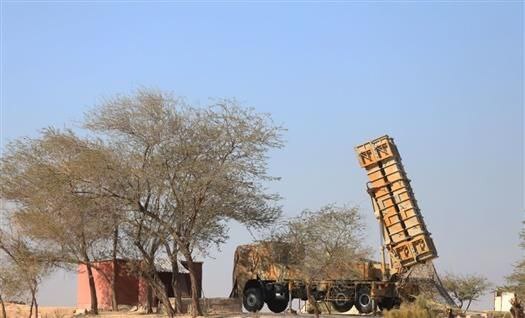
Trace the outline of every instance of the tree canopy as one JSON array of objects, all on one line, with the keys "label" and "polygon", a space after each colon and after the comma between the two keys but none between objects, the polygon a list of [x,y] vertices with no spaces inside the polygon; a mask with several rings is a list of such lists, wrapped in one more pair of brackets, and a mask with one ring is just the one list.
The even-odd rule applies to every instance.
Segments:
[{"label": "tree canopy", "polygon": [[480,275],[475,275],[471,274],[467,275],[460,275],[448,273],[442,280],[444,286],[454,300],[458,301],[460,309],[464,307],[465,311],[469,309],[472,302],[478,299],[486,292],[491,285],[486,278]]},{"label": "tree canopy", "polygon": [[[274,123],[269,115],[258,113],[230,99],[218,100],[204,106],[188,104],[184,99],[165,92],[144,89],[130,95],[110,98],[87,112],[83,124],[85,131],[79,135],[70,130],[44,129],[38,137],[15,140],[9,144],[0,162],[0,181],[1,197],[12,205],[14,218],[21,230],[30,239],[45,245],[55,259],[67,264],[85,264],[89,272],[99,258],[138,257],[142,259],[141,273],[161,300],[170,316],[180,310],[178,302],[174,309],[168,300],[155,268],[161,256],[172,264],[172,270],[177,270],[179,258],[187,261],[192,282],[192,315],[200,314],[196,284],[195,257],[205,255],[228,239],[228,220],[235,220],[251,228],[262,228],[272,223],[280,217],[279,195],[267,191],[266,184],[279,179],[268,175],[268,151],[283,147],[282,135],[283,129]],[[97,313],[97,303],[94,282],[90,282],[92,301],[92,312]]]}]

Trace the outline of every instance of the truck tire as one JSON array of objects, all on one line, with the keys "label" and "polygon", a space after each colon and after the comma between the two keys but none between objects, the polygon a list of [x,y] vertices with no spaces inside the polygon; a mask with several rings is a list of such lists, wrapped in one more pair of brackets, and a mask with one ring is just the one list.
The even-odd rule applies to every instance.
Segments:
[{"label": "truck tire", "polygon": [[332,305],[334,309],[338,312],[342,312],[341,313],[349,311],[353,306],[354,304],[351,298],[347,294],[343,292],[340,292],[335,296],[336,300],[332,301]]},{"label": "truck tire", "polygon": [[257,287],[250,287],[246,289],[245,290],[243,294],[243,304],[245,309],[250,312],[257,312],[261,310],[264,304],[263,295],[261,288]]},{"label": "truck tire", "polygon": [[375,310],[375,306],[373,298],[371,296],[370,289],[368,286],[364,286],[359,289],[357,293],[356,304],[356,309],[361,313],[371,313]]},{"label": "truck tire", "polygon": [[286,299],[274,299],[267,302],[267,305],[270,310],[275,313],[280,313],[284,311],[288,306],[288,300]]},{"label": "truck tire", "polygon": [[344,302],[334,301],[332,303],[333,308],[338,312],[343,313],[349,311],[353,306],[353,302],[349,301]]}]

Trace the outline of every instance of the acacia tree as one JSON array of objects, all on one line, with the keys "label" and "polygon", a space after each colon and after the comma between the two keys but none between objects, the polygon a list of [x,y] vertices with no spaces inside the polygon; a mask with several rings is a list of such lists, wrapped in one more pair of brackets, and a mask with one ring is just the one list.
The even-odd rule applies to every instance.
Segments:
[{"label": "acacia tree", "polygon": [[19,297],[21,292],[20,287],[22,284],[18,278],[20,277],[15,273],[14,268],[4,257],[0,257],[0,303],[2,314],[1,318],[7,318],[7,314],[5,304],[5,300],[12,300]]},{"label": "acacia tree", "polygon": [[443,279],[442,278],[443,285],[453,299],[457,300],[461,309],[465,305],[464,312],[468,311],[472,302],[478,299],[484,294],[491,285],[486,278],[480,275],[459,275],[447,273]]},{"label": "acacia tree", "polygon": [[29,290],[23,277],[18,271],[19,267],[14,264],[12,259],[2,250],[0,253],[0,303],[2,314],[0,317],[7,318],[7,313],[5,305],[5,301],[11,301],[24,300],[28,298],[31,299]]},{"label": "acacia tree", "polygon": [[[267,151],[283,146],[280,137],[281,128],[273,124],[269,116],[256,113],[251,109],[242,108],[233,100],[223,100],[206,107],[192,107],[182,100],[160,92],[141,90],[134,95],[111,99],[88,114],[85,127],[101,135],[119,159],[110,170],[117,173],[106,173],[118,181],[119,187],[101,189],[104,194],[120,199],[130,207],[134,219],[156,224],[159,240],[167,250],[173,269],[177,268],[177,255],[181,253],[188,265],[192,285],[192,316],[200,314],[198,282],[194,260],[196,253],[206,254],[212,246],[221,245],[227,238],[227,220],[233,219],[252,227],[261,227],[271,223],[280,215],[280,207],[275,205],[278,196],[265,191],[262,183],[275,180],[267,174]],[[140,227],[134,226],[134,237],[139,234]],[[170,314],[169,304],[165,304]],[[144,257],[148,253],[141,251]]]},{"label": "acacia tree", "polygon": [[98,314],[98,304],[93,274],[94,262],[108,254],[106,246],[111,237],[115,224],[115,202],[110,199],[92,196],[90,188],[98,180],[96,172],[102,168],[96,165],[109,161],[105,154],[95,143],[82,140],[69,131],[63,132],[52,129],[45,129],[39,138],[14,141],[8,145],[6,153],[0,161],[0,185],[2,197],[15,206],[13,217],[19,227],[21,234],[33,241],[43,243],[48,254],[56,261],[66,264],[84,264],[87,270],[91,300],[91,313]]},{"label": "acacia tree", "polygon": [[[36,297],[42,278],[49,274],[52,267],[52,263],[45,254],[41,253],[25,236],[18,233],[16,223],[9,222],[9,227],[4,230],[0,230],[0,252],[2,264],[5,269],[0,275],[1,292],[10,297],[22,297],[28,294],[30,299],[30,303],[29,318],[34,314],[36,318],[39,316],[38,307],[38,303]],[[3,317],[6,317],[6,313],[4,303],[2,298],[2,309]]]},{"label": "acacia tree", "polygon": [[[319,210],[305,210],[297,217],[291,219],[269,236],[266,240],[281,243],[274,245],[272,256],[280,258],[271,261],[288,266],[294,267],[300,266],[295,273],[304,282],[309,303],[317,317],[320,312],[317,302],[316,295],[312,295],[312,287],[316,280],[331,279],[335,280],[343,278],[347,279],[357,276],[356,262],[369,255],[369,251],[363,244],[364,227],[360,213],[356,207],[330,205],[322,206]],[[341,311],[349,310],[352,306],[352,301],[348,299],[339,299],[341,300],[332,304]]]},{"label": "acacia tree", "polygon": [[[525,257],[516,263],[513,271],[507,278],[507,282],[508,284],[507,288],[511,289],[515,292],[517,297],[522,301],[525,300]],[[525,250],[525,228],[521,228],[520,237],[521,240],[520,247]]]}]

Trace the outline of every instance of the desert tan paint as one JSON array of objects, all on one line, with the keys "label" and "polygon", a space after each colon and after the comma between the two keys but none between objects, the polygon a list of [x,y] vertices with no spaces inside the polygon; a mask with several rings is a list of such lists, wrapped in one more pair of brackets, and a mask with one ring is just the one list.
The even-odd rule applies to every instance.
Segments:
[{"label": "desert tan paint", "polygon": [[[356,147],[359,163],[366,171],[369,178],[369,189],[376,217],[383,228],[384,236],[384,243],[390,255],[390,274],[403,272],[418,263],[430,260],[438,256],[430,234],[427,230],[411,188],[410,183],[403,168],[399,154],[392,138],[384,136]],[[286,264],[281,264],[271,256],[273,248],[271,244],[284,244],[286,243],[263,242],[238,246],[235,252],[233,276],[233,288],[231,296],[239,297],[247,281],[254,279],[277,281],[296,280],[300,281],[303,277],[300,264],[293,266]],[[380,263],[368,261],[358,261],[353,264],[360,276],[350,279],[368,281],[380,281],[384,276]],[[338,277],[335,271],[330,279],[349,279],[349,277]]]},{"label": "desert tan paint", "polygon": [[427,230],[402,163],[399,153],[393,139],[386,135],[355,147],[359,163],[366,171],[369,179],[368,186],[368,191],[371,197],[375,215],[382,226],[385,246],[389,253],[393,272],[399,272],[410,267],[415,264],[429,260],[437,257],[437,253],[430,234]]},{"label": "desert tan paint", "polygon": [[[237,247],[234,257],[233,280],[233,287],[231,297],[239,297],[247,281],[255,279],[274,281],[303,281],[305,276],[302,271],[302,267],[300,263],[294,265],[286,263],[282,263],[277,260],[280,258],[275,256],[275,251],[274,244],[287,244],[280,242],[271,242],[268,241],[251,244],[241,245]],[[371,261],[357,261],[349,265],[355,269],[355,277],[347,277],[338,272],[336,268],[332,270],[328,269],[329,275],[325,278],[328,280],[352,279],[366,281],[377,281],[381,280],[382,275],[380,263]],[[322,284],[324,280],[320,280],[316,282]]]}]

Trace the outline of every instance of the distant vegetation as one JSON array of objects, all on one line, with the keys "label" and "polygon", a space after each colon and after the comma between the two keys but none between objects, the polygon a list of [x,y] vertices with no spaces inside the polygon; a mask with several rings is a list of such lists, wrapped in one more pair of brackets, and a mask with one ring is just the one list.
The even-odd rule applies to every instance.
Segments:
[{"label": "distant vegetation", "polygon": [[465,312],[469,309],[472,302],[479,299],[488,289],[491,285],[486,278],[480,275],[458,275],[449,273],[442,279],[444,287],[448,290],[450,295],[458,304],[460,308],[464,308]]},{"label": "distant vegetation", "polygon": [[[515,291],[518,297],[521,301],[525,301],[525,257],[522,256],[521,260],[515,264],[514,271],[507,277],[508,289]],[[520,245],[523,250],[525,250],[525,228],[522,228],[520,235],[521,241]]]}]

